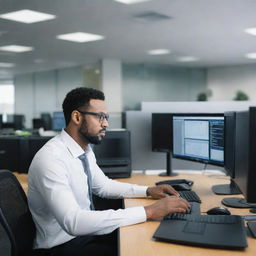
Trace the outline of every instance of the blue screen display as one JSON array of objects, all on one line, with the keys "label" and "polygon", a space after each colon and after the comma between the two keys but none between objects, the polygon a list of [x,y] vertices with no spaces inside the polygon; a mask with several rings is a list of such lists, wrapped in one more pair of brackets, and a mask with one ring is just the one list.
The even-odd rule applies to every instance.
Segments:
[{"label": "blue screen display", "polygon": [[61,129],[65,128],[66,124],[65,122],[64,113],[62,112],[54,112],[53,115],[53,122],[52,126],[53,130],[58,131],[63,130]]}]

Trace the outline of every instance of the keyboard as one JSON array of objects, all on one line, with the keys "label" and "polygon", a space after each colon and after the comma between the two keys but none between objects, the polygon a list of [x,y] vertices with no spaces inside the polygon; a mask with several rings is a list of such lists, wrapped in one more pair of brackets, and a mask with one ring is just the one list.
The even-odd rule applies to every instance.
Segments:
[{"label": "keyboard", "polygon": [[178,213],[174,215],[173,214],[172,219],[162,220],[159,226],[153,236],[156,240],[168,241],[172,243],[178,243],[187,245],[191,245],[195,246],[216,248],[235,249],[242,249],[248,246],[246,236],[246,231],[244,225],[244,221],[241,216],[231,215],[202,215],[180,214]]},{"label": "keyboard", "polygon": [[216,224],[234,224],[240,222],[241,222],[242,217],[241,216],[233,215],[192,215],[188,214],[176,213],[169,217],[169,220],[173,219],[174,220],[182,220],[197,223]]},{"label": "keyboard", "polygon": [[189,202],[196,202],[201,203],[201,200],[197,194],[193,191],[179,191],[180,196],[184,199],[185,199]]},{"label": "keyboard", "polygon": [[191,206],[190,211],[189,211],[185,213],[171,213],[165,216],[164,219],[165,220],[175,219],[177,215],[188,215],[186,214],[195,215],[199,215],[201,214],[200,207],[200,203],[195,202],[191,202],[190,204]]},{"label": "keyboard", "polygon": [[247,222],[248,227],[254,238],[256,238],[256,222]]}]

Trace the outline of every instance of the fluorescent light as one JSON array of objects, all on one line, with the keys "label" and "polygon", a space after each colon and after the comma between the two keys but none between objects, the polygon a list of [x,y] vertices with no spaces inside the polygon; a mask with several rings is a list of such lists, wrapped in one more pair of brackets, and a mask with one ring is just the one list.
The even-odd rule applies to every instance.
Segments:
[{"label": "fluorescent light", "polygon": [[160,55],[169,54],[170,52],[170,50],[166,49],[156,49],[148,51],[148,54],[151,55]]},{"label": "fluorescent light", "polygon": [[256,59],[256,52],[254,53],[247,53],[245,56],[250,59]]},{"label": "fluorescent light", "polygon": [[36,59],[35,58],[34,63],[39,64],[41,64],[45,62],[43,59]]},{"label": "fluorescent light", "polygon": [[73,33],[58,35],[57,38],[59,39],[71,41],[83,43],[84,42],[86,42],[100,40],[104,39],[104,36],[94,34],[79,32],[75,32],[77,33]]},{"label": "fluorescent light", "polygon": [[256,36],[256,27],[251,27],[253,28],[249,28],[245,29],[245,32],[252,35]]},{"label": "fluorescent light", "polygon": [[0,68],[10,68],[15,66],[15,64],[13,63],[0,62]]},{"label": "fluorescent light", "polygon": [[184,57],[179,57],[177,60],[177,61],[182,62],[191,62],[199,60],[198,59],[198,58],[191,56],[182,56]]},{"label": "fluorescent light", "polygon": [[150,1],[152,0],[115,0],[113,1],[119,2],[125,4],[134,4],[142,2]]},{"label": "fluorescent light", "polygon": [[8,45],[6,46],[2,46],[0,47],[0,51],[6,51],[19,53],[22,52],[32,51],[35,48],[27,46],[13,45]]},{"label": "fluorescent light", "polygon": [[48,20],[56,18],[56,16],[40,12],[33,11],[26,9],[18,11],[15,12],[12,12],[0,15],[0,18],[11,20],[24,23],[33,23]]}]

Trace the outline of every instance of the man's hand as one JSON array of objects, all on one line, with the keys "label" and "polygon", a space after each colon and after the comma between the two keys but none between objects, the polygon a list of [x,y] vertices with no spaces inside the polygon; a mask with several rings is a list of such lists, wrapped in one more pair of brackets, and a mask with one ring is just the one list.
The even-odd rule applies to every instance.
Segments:
[{"label": "man's hand", "polygon": [[169,196],[167,195],[166,197],[159,200],[153,204],[144,207],[146,212],[147,219],[155,219],[163,217],[170,213],[184,213],[188,211],[190,207],[189,203],[185,200],[179,197],[173,196]]},{"label": "man's hand", "polygon": [[171,195],[179,196],[179,193],[173,188],[169,185],[165,184],[161,185],[160,185],[153,187],[149,187],[146,192],[148,197],[149,196],[150,196],[155,199],[158,199],[166,197],[168,194]]}]

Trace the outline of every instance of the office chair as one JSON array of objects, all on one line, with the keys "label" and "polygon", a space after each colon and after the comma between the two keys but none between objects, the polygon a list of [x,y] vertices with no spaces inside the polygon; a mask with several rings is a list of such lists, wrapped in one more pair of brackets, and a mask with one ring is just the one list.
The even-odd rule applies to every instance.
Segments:
[{"label": "office chair", "polygon": [[32,247],[33,245],[33,240],[35,236],[35,226],[30,212],[28,206],[27,199],[26,195],[19,182],[15,176],[12,172],[5,170],[0,170],[0,222],[6,232],[11,244],[11,256],[29,256],[33,255]]}]

